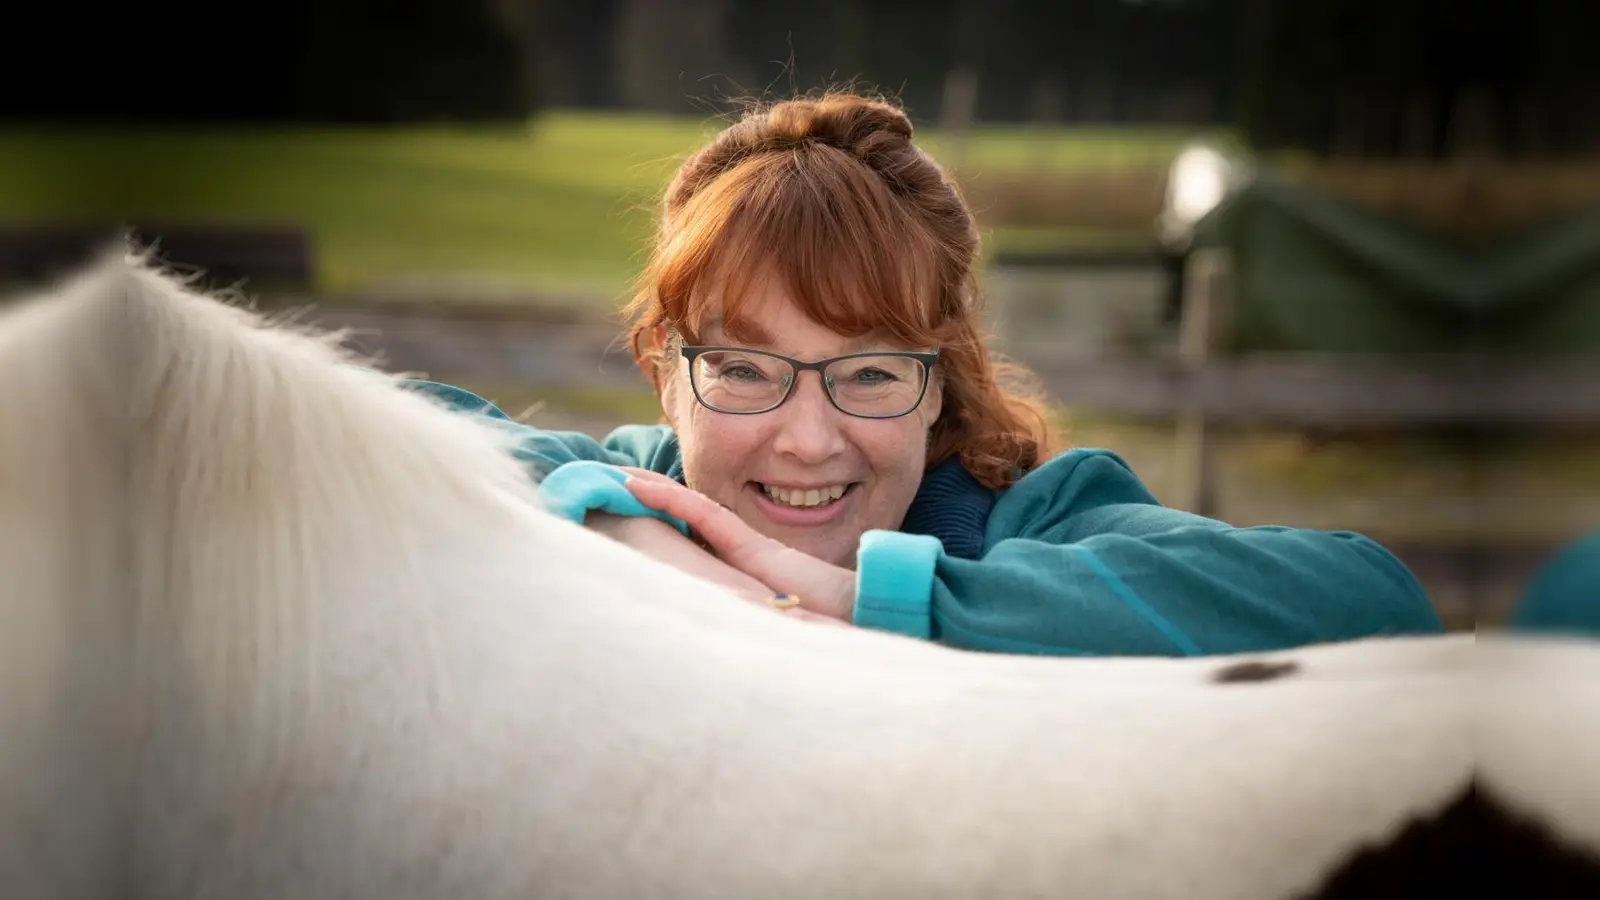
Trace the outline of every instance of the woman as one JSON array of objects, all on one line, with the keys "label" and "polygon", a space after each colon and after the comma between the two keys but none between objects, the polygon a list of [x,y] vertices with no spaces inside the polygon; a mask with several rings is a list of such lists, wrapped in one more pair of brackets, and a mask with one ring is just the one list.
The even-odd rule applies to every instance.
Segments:
[{"label": "woman", "polygon": [[484,400],[451,386],[418,383],[464,412],[494,417],[525,435],[521,450],[556,509],[653,555],[804,616],[895,632],[969,649],[1044,654],[1212,654],[1265,649],[1372,635],[1442,630],[1430,604],[1406,568],[1378,545],[1358,535],[1272,527],[1242,528],[1162,507],[1120,458],[1106,450],[1059,449],[1041,401],[1017,388],[979,338],[973,266],[979,243],[971,212],[937,164],[913,145],[909,118],[889,103],[849,94],[832,94],[752,111],[685,162],[667,190],[655,249],[632,308],[631,349],[662,402],[666,425],[621,427],[603,440],[518,426]]}]

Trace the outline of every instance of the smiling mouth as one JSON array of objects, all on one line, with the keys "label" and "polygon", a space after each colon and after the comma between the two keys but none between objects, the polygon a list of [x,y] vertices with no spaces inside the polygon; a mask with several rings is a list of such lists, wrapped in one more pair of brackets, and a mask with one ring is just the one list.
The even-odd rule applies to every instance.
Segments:
[{"label": "smiling mouth", "polygon": [[817,509],[824,508],[836,502],[856,487],[855,483],[834,485],[816,489],[790,489],[772,486],[756,482],[755,486],[770,500],[778,505],[801,509]]}]

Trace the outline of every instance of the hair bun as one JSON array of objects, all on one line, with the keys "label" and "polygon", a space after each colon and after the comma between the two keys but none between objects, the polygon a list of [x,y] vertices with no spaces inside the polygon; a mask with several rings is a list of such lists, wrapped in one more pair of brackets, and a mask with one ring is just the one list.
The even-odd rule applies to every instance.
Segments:
[{"label": "hair bun", "polygon": [[667,188],[664,204],[669,215],[713,179],[751,157],[811,145],[826,146],[850,155],[882,176],[892,189],[903,190],[910,167],[907,153],[933,167],[930,171],[937,173],[937,167],[912,146],[913,126],[909,117],[895,105],[879,99],[848,93],[829,93],[817,98],[800,98],[781,101],[751,111],[686,161]]},{"label": "hair bun", "polygon": [[870,162],[873,157],[886,151],[906,148],[913,136],[913,126],[908,116],[900,109],[883,101],[851,94],[828,94],[819,99],[797,99],[777,103],[768,110],[766,120],[769,139],[778,144],[795,144],[810,141],[834,147]]}]

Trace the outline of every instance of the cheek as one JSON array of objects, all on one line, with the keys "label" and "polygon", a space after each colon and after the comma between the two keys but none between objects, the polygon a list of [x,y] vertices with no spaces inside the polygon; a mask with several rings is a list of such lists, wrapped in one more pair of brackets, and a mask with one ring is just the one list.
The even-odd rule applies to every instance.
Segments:
[{"label": "cheek", "polygon": [[695,489],[719,499],[728,491],[740,488],[746,479],[749,463],[758,457],[762,447],[771,442],[756,417],[719,416],[696,405],[678,419],[677,430],[686,473]]},{"label": "cheek", "polygon": [[916,420],[908,416],[898,427],[873,429],[854,435],[854,443],[869,460],[875,476],[882,482],[913,491],[922,478],[926,457],[927,430]]}]

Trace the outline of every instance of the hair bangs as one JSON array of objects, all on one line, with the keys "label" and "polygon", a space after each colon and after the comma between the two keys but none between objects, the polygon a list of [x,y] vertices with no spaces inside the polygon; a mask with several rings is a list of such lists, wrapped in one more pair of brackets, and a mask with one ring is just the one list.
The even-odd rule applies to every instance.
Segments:
[{"label": "hair bangs", "polygon": [[689,340],[698,341],[708,325],[717,322],[731,339],[753,343],[769,338],[751,325],[750,305],[769,278],[781,279],[789,297],[811,321],[842,335],[856,337],[877,333],[906,346],[936,345],[941,335],[939,266],[935,241],[896,204],[879,178],[836,148],[813,145],[748,161],[694,198],[681,214],[686,227],[669,242],[655,283],[665,316]]}]

